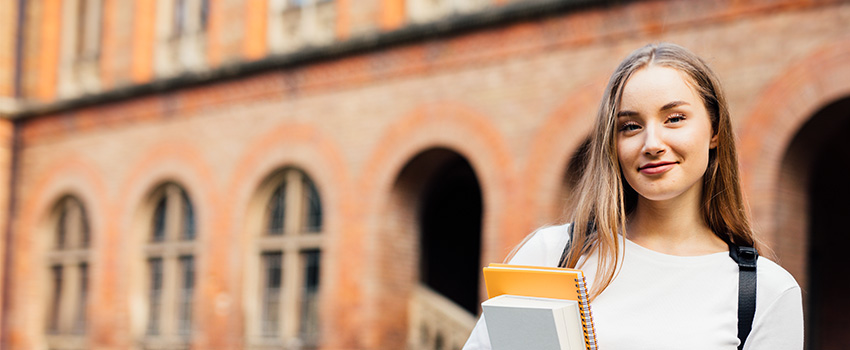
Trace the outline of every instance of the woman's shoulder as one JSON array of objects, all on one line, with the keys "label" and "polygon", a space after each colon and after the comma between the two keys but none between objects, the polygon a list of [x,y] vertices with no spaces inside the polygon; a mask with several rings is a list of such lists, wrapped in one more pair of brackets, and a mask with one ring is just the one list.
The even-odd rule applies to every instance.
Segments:
[{"label": "woman's shoulder", "polygon": [[782,287],[789,288],[798,286],[797,282],[791,274],[777,263],[770,259],[765,257],[759,257],[758,260],[757,267],[759,282],[763,279],[764,283],[768,283],[777,287]]},{"label": "woman's shoulder", "polygon": [[519,265],[546,266],[557,266],[560,260],[561,255],[569,240],[570,224],[562,224],[564,225],[546,226],[542,227],[533,232],[529,235],[516,253],[511,259],[509,263]]},{"label": "woman's shoulder", "polygon": [[765,300],[769,300],[778,298],[783,294],[796,289],[800,288],[794,277],[786,270],[769,258],[763,257],[759,257],[757,265],[757,281],[759,294],[764,293]]}]

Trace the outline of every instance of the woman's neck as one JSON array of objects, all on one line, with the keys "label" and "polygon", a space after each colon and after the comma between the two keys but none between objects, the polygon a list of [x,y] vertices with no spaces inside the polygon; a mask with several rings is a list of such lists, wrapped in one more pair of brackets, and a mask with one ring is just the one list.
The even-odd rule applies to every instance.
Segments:
[{"label": "woman's neck", "polygon": [[651,201],[641,197],[638,201],[635,211],[627,218],[626,237],[632,241],[646,248],[666,254],[687,256],[696,255],[702,255],[724,251],[728,249],[725,243],[711,231],[705,222],[699,210],[699,193],[691,194],[663,201]]}]

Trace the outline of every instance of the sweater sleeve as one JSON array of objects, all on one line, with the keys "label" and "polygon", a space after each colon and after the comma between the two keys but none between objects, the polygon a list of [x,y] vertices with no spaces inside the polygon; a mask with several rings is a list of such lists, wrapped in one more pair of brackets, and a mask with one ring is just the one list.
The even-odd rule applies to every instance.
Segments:
[{"label": "sweater sleeve", "polygon": [[801,289],[798,285],[786,290],[766,308],[764,314],[757,317],[757,321],[753,325],[752,330],[745,343],[744,350],[802,350],[804,346],[804,330]]}]

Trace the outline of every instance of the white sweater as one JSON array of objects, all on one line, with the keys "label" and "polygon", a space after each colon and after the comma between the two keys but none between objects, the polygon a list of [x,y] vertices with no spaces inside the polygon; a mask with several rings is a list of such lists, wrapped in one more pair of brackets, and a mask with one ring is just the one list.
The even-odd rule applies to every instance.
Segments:
[{"label": "white sweater", "polygon": [[[674,349],[737,349],[737,326],[738,266],[725,252],[699,256],[673,256],[653,251],[626,240],[622,268],[616,278],[591,305],[599,348],[603,350]],[[792,276],[773,261],[761,256],[758,260],[756,311],[751,332],[745,343],[745,350],[763,350],[803,349],[803,316],[801,290]],[[568,225],[542,228],[522,247],[510,263],[519,265],[556,266],[568,239]],[[463,350],[491,349],[485,321],[481,316]],[[591,255],[582,267],[588,283],[592,287],[597,266],[595,255]]]}]

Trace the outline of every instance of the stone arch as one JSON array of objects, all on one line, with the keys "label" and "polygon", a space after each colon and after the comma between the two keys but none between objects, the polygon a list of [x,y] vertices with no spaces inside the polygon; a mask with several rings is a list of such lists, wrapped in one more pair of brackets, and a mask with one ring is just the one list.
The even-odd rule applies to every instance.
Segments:
[{"label": "stone arch", "polygon": [[481,250],[482,198],[477,173],[466,159],[452,149],[437,147],[423,150],[407,162],[395,180],[385,209],[382,209],[382,225],[379,234],[384,241],[393,242],[391,254],[379,254],[378,274],[389,281],[381,281],[390,296],[397,297],[410,304],[409,312],[408,343],[415,347],[428,348],[441,348],[440,341],[447,348],[462,348],[479,308],[479,282],[481,263],[480,256]]},{"label": "stone arch", "polygon": [[790,225],[782,222],[783,217],[780,213],[795,210],[787,206],[789,202],[780,200],[779,193],[793,191],[794,185],[781,182],[781,167],[794,137],[806,122],[821,108],[850,94],[850,40],[844,40],[821,47],[790,66],[770,84],[759,97],[740,132],[740,161],[742,173],[742,184],[749,201],[757,231],[776,251],[783,263],[802,285],[806,284],[805,259],[807,254],[803,242],[807,242],[807,233],[798,225]]},{"label": "stone arch", "polygon": [[140,249],[144,244],[144,238],[154,206],[149,196],[164,183],[176,183],[186,193],[192,202],[197,235],[195,239],[196,257],[195,305],[200,305],[193,310],[194,328],[200,331],[193,333],[192,344],[206,343],[205,335],[208,325],[209,308],[203,306],[212,304],[210,293],[219,283],[221,273],[209,267],[211,261],[208,247],[223,236],[217,233],[219,229],[215,222],[219,212],[220,199],[211,170],[204,154],[192,144],[176,141],[164,141],[143,154],[127,168],[127,177],[122,180],[116,199],[115,214],[117,220],[109,230],[123,237],[116,240],[115,250],[122,258],[116,258],[115,269],[120,272],[115,278],[116,294],[123,297],[121,309],[127,310],[124,319],[113,321],[123,326],[125,346],[136,346],[138,337],[144,334],[145,320],[140,317],[146,313],[141,308],[145,306],[142,284],[144,277],[143,258]]},{"label": "stone arch", "polygon": [[[314,182],[321,195],[324,214],[325,240],[322,257],[322,265],[320,299],[325,300],[319,311],[323,329],[338,329],[336,318],[352,314],[359,299],[359,286],[338,287],[338,280],[358,280],[357,260],[363,258],[349,253],[352,239],[350,231],[351,187],[347,168],[336,143],[314,126],[306,124],[285,123],[259,136],[243,151],[227,183],[225,192],[229,202],[224,205],[219,223],[228,231],[224,234],[233,247],[222,246],[215,249],[225,252],[229,249],[239,252],[228,252],[240,266],[247,261],[249,246],[257,223],[253,215],[263,196],[263,185],[268,178],[281,169],[291,167],[304,171]],[[249,283],[242,274],[245,268],[231,269],[227,279],[232,287],[228,292],[233,294],[229,299],[246,310],[253,306],[247,305],[244,288],[239,287]],[[234,316],[217,317],[216,323],[223,333],[225,328],[245,330],[250,322],[240,313]],[[334,331],[324,332],[323,341],[327,345],[337,342],[338,336]],[[245,334],[240,334],[239,339],[229,339],[226,344],[242,345]]]},{"label": "stone arch", "polygon": [[[793,274],[804,290],[816,293],[819,285],[816,274],[812,274],[813,240],[817,238],[818,223],[811,212],[819,205],[812,200],[818,191],[813,179],[824,174],[823,161],[817,161],[817,154],[838,137],[835,133],[845,129],[848,119],[845,112],[850,105],[850,40],[843,40],[823,46],[791,65],[769,84],[757,101],[741,131],[741,163],[744,189],[751,204],[756,229],[774,250],[782,265]],[[812,327],[819,328],[812,320],[813,314],[809,314],[807,318],[810,323],[806,328],[810,333],[809,340],[815,339]],[[808,292],[804,296],[808,313],[815,307]],[[809,346],[819,346],[813,342]]]},{"label": "stone arch", "polygon": [[568,170],[576,153],[591,133],[595,119],[595,111],[607,80],[607,76],[599,76],[577,86],[576,90],[567,96],[564,103],[557,107],[544,122],[535,136],[524,172],[522,184],[528,187],[521,191],[523,195],[523,206],[529,208],[529,212],[535,214],[524,226],[527,232],[544,224],[553,224],[563,218],[565,205],[564,201],[569,195],[571,190],[566,182]]},{"label": "stone arch", "polygon": [[[91,234],[91,288],[89,312],[97,312],[100,305],[111,305],[112,300],[104,298],[105,264],[111,261],[108,252],[109,243],[106,227],[111,213],[105,183],[96,165],[85,156],[72,153],[63,156],[47,167],[19,198],[23,198],[20,208],[20,220],[16,227],[11,248],[5,251],[15,255],[9,270],[12,284],[4,287],[10,294],[10,302],[4,306],[4,321],[9,324],[8,337],[20,339],[21,348],[38,348],[47,346],[43,333],[44,298],[29,294],[33,291],[46,291],[46,274],[44,270],[44,255],[49,244],[50,218],[56,202],[68,194],[80,200],[87,210]],[[93,335],[100,328],[94,324],[89,326],[89,335]]]},{"label": "stone arch", "polygon": [[847,199],[850,195],[850,187],[846,180],[850,167],[850,148],[845,137],[850,131],[850,94],[844,98],[834,102],[817,111],[794,137],[783,160],[779,182],[781,189],[778,194],[777,217],[781,226],[791,232],[803,232],[809,237],[801,242],[789,242],[787,237],[777,236],[778,247],[786,251],[788,246],[803,247],[798,253],[806,253],[802,260],[805,264],[805,280],[801,281],[807,296],[807,347],[812,349],[841,348],[846,342],[846,330],[849,324],[843,314],[850,306],[845,296],[850,290],[850,284],[843,279],[835,277],[850,268],[842,252],[850,242],[850,237],[843,233],[846,229],[846,216],[850,211]]},{"label": "stone arch", "polygon": [[[503,242],[519,241],[518,217],[523,216],[515,209],[515,167],[503,135],[486,117],[466,106],[451,102],[444,102],[419,107],[388,127],[386,132],[376,145],[363,170],[357,183],[358,197],[363,201],[357,216],[365,220],[360,224],[367,242],[377,242],[383,239],[382,232],[388,232],[381,226],[381,219],[391,198],[392,189],[402,170],[417,155],[428,149],[448,149],[467,160],[476,173],[481,189],[484,209],[482,221],[481,261],[500,261],[507,252]],[[380,288],[375,288],[367,295],[368,303],[367,316],[374,324],[371,328],[380,333],[367,335],[366,340],[374,343],[364,344],[365,347],[405,347],[406,324],[398,321],[398,316],[391,319],[378,315],[379,299],[381,314],[392,315],[408,315],[407,302],[409,295],[403,295],[392,304],[388,305]],[[370,243],[362,256],[375,257],[391,253],[393,246],[386,244]],[[378,258],[367,261],[366,278],[377,283],[385,283],[378,269]]]}]

